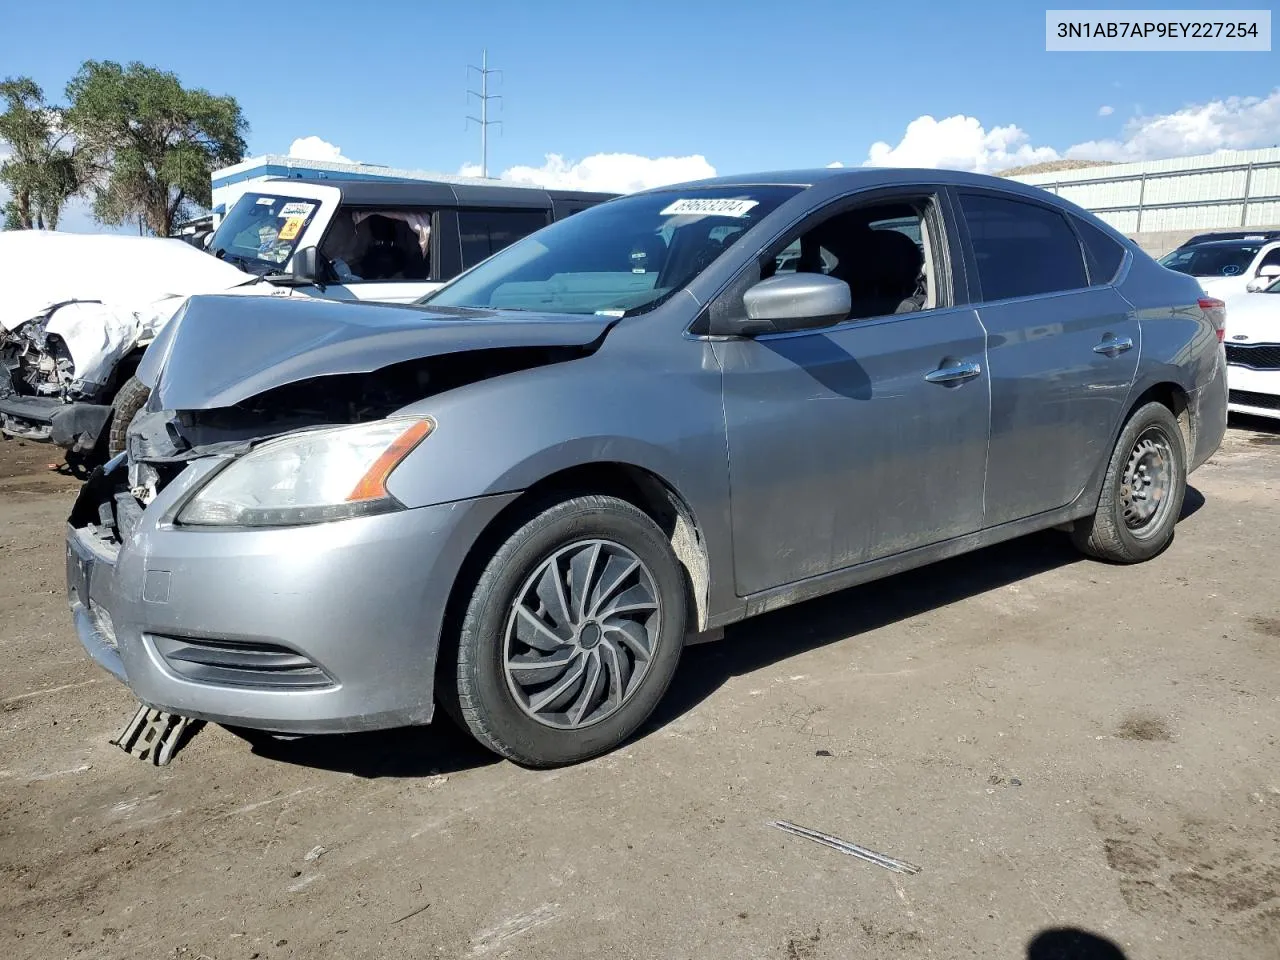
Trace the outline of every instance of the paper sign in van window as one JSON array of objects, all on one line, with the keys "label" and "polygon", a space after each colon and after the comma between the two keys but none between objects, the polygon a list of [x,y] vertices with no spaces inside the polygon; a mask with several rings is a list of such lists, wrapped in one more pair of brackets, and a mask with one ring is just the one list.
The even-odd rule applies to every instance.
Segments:
[{"label": "paper sign in van window", "polygon": [[274,198],[270,197],[259,197],[256,201],[256,205],[269,205],[274,202]]},{"label": "paper sign in van window", "polygon": [[281,228],[277,239],[283,241],[289,241],[295,239],[301,230],[305,221],[305,217],[295,216],[289,218]]},{"label": "paper sign in van window", "polygon": [[708,198],[688,198],[675,201],[660,212],[660,216],[705,216],[709,215],[738,218],[743,217],[759,203],[755,200]]},{"label": "paper sign in van window", "polygon": [[301,217],[305,218],[310,215],[315,205],[311,203],[301,202],[290,202],[285,204],[277,215],[280,218]]}]

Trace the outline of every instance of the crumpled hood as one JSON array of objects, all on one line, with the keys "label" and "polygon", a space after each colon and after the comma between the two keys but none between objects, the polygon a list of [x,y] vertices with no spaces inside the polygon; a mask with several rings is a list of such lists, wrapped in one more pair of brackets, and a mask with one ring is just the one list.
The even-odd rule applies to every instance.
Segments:
[{"label": "crumpled hood", "polygon": [[150,407],[177,411],[225,408],[280,386],[324,376],[370,372],[404,361],[466,351],[518,347],[587,346],[600,338],[617,319],[608,317],[552,315],[507,311],[464,310],[296,298],[197,296],[167,325],[145,353],[137,375],[156,395]]},{"label": "crumpled hood", "polygon": [[1280,343],[1280,293],[1257,292],[1234,298],[1227,304],[1226,331],[1226,341],[1230,343]]}]

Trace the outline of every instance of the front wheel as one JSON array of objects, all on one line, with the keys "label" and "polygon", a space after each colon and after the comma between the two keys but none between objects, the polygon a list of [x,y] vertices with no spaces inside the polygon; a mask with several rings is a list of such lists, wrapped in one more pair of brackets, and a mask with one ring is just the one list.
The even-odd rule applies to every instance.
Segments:
[{"label": "front wheel", "polygon": [[113,401],[113,411],[108,433],[108,456],[113,457],[125,450],[126,435],[127,429],[138,412],[143,408],[149,396],[149,388],[136,377],[130,377],[117,393]]},{"label": "front wheel", "polygon": [[1095,514],[1075,523],[1073,539],[1079,549],[1092,556],[1118,563],[1135,563],[1157,556],[1171,541],[1182,509],[1186,488],[1186,457],[1181,429],[1168,407],[1154,401],[1139,408],[1125,425],[1110,459]]},{"label": "front wheel", "polygon": [[685,635],[688,604],[684,573],[659,525],[634,505],[613,497],[590,495],[566,500],[539,513],[512,534],[488,562],[472,594],[458,636],[454,708],[472,734],[491,750],[528,767],[549,767],[588,759],[618,746],[646,720],[666,690],[678,662]]}]

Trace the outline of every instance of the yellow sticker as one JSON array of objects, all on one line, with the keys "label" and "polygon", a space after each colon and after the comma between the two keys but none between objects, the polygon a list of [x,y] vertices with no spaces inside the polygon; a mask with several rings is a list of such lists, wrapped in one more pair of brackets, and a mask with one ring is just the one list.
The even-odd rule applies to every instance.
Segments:
[{"label": "yellow sticker", "polygon": [[293,216],[287,219],[280,231],[277,239],[284,241],[289,241],[295,239],[303,227],[305,221],[304,217]]}]

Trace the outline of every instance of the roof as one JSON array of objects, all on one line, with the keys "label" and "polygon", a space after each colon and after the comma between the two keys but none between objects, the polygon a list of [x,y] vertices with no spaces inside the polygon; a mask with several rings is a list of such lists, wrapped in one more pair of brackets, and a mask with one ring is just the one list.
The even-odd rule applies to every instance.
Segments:
[{"label": "roof", "polygon": [[1047,192],[1016,181],[996,176],[933,168],[858,167],[854,168],[823,168],[741,174],[654,188],[647,192],[652,193],[729,186],[809,186],[837,181],[846,181],[850,189],[927,183],[990,188],[1009,193],[1018,193],[1043,199]]},{"label": "roof", "polygon": [[281,177],[261,181],[267,183],[305,184],[332,187],[340,191],[344,203],[359,205],[400,205],[409,204],[466,206],[472,204],[546,208],[554,201],[581,200],[597,203],[613,198],[616,194],[552,190],[529,186],[510,185],[486,181],[463,183],[424,180],[409,182],[370,180],[345,180]]},{"label": "roof", "polygon": [[1246,246],[1261,246],[1271,242],[1275,242],[1276,237],[1269,238],[1258,236],[1256,237],[1232,237],[1199,241],[1193,244],[1186,244],[1182,249],[1193,247],[1198,248],[1220,248]]}]

